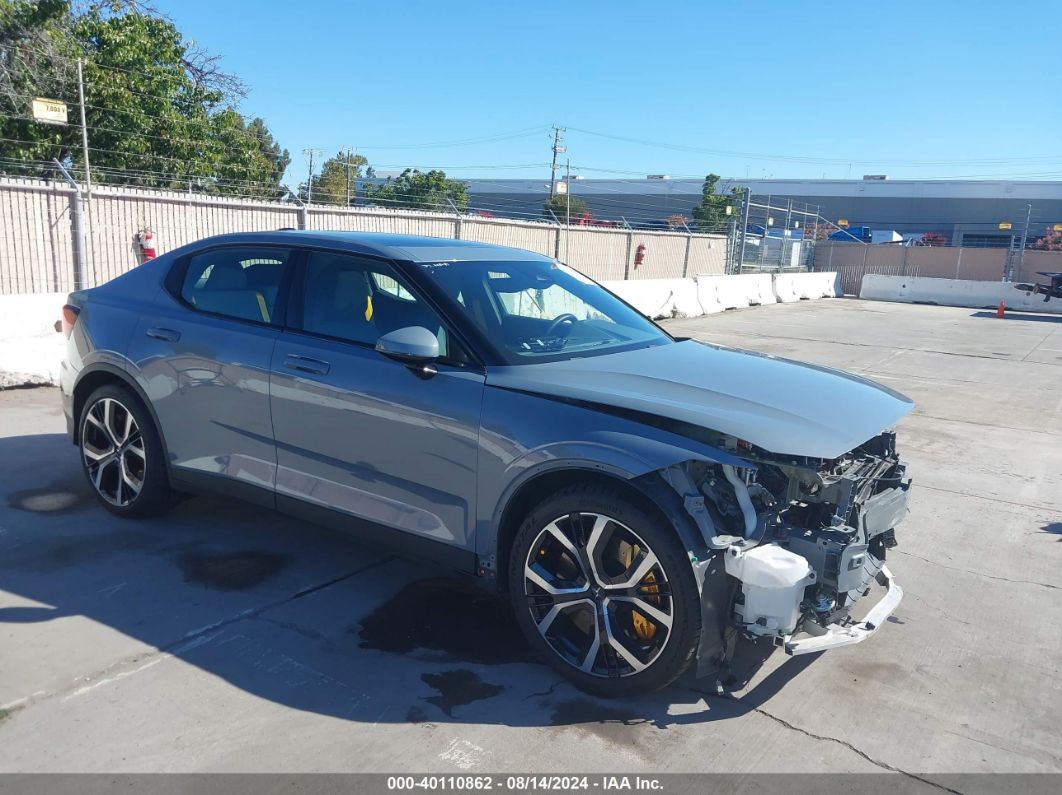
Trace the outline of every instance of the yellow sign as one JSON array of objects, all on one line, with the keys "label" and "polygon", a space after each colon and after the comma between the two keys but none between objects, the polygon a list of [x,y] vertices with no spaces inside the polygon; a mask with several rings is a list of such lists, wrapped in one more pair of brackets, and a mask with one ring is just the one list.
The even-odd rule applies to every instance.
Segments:
[{"label": "yellow sign", "polygon": [[1012,222],[1000,222],[997,227],[1001,230],[1012,230]]},{"label": "yellow sign", "polygon": [[32,109],[34,119],[40,122],[57,125],[66,125],[68,121],[67,105],[60,100],[43,98],[35,98],[32,102]]},{"label": "yellow sign", "polygon": [[847,228],[849,225],[849,221],[844,218],[840,218],[837,223],[838,226],[842,228]]}]

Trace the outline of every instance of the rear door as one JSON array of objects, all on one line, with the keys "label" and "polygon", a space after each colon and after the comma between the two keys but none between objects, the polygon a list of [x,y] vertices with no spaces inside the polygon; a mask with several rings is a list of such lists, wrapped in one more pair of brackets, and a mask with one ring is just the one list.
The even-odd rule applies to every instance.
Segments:
[{"label": "rear door", "polygon": [[[479,422],[484,380],[482,370],[470,365],[436,312],[385,261],[342,253],[310,251],[301,264],[292,296],[290,326],[279,338],[272,360],[271,383],[272,414],[278,450],[277,497],[280,507],[299,509],[284,500],[295,500],[407,534],[407,540],[436,541],[457,549],[472,550]],[[438,337],[442,354],[431,376],[377,353],[373,347],[381,334],[408,326],[424,326]]]},{"label": "rear door", "polygon": [[152,309],[142,316],[130,347],[138,381],[150,398],[162,428],[174,479],[196,486],[228,489],[257,502],[272,506],[276,459],[269,400],[269,365],[282,322],[285,302],[280,299],[294,255],[289,247],[245,246],[218,247],[195,253],[176,263]]}]

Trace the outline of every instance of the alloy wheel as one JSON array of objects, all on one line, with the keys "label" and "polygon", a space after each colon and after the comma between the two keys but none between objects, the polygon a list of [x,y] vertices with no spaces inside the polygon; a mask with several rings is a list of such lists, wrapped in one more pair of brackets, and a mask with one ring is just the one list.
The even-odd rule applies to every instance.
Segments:
[{"label": "alloy wheel", "polygon": [[98,494],[109,503],[121,507],[127,506],[137,498],[144,484],[147,461],[141,431],[131,411],[116,399],[104,397],[92,404],[86,412],[81,434],[81,447],[84,465],[91,481]]},{"label": "alloy wheel", "polygon": [[670,584],[661,563],[647,544],[633,530],[612,518],[599,513],[579,512],[557,518],[545,525],[530,548],[524,568],[524,591],[534,624],[554,653],[582,672],[599,677],[623,677],[639,673],[653,664],[668,642],[674,615]]}]

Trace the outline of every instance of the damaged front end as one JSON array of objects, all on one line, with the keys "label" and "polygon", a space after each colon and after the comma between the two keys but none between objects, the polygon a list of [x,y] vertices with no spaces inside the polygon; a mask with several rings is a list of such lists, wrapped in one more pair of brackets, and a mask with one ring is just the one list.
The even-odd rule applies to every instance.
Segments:
[{"label": "damaged front end", "polygon": [[[885,564],[887,549],[896,546],[895,527],[906,514],[910,481],[895,449],[895,433],[885,431],[835,460],[775,455],[735,438],[718,438],[718,444],[747,462],[746,468],[696,460],[669,468],[663,476],[683,498],[685,509],[699,527],[709,551],[706,559],[693,561],[701,583],[702,637],[699,652],[699,675],[719,674],[727,668],[737,633],[752,638],[771,638],[790,655],[811,653],[861,642],[874,633],[900,603],[902,592]],[[875,582],[885,587],[885,596],[860,620],[853,616],[854,605],[869,593]]]}]

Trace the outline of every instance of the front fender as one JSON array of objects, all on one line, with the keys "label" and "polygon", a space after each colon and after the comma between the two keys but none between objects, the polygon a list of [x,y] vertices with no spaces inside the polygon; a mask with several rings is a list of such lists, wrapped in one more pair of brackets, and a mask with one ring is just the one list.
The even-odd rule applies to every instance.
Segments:
[{"label": "front fender", "polygon": [[563,469],[604,473],[625,480],[630,480],[692,459],[745,467],[749,464],[725,450],[658,428],[582,406],[524,393],[487,387],[484,400],[480,446],[479,489],[477,500],[477,554],[488,556],[496,551],[501,521],[508,504],[524,485],[542,474]]}]

